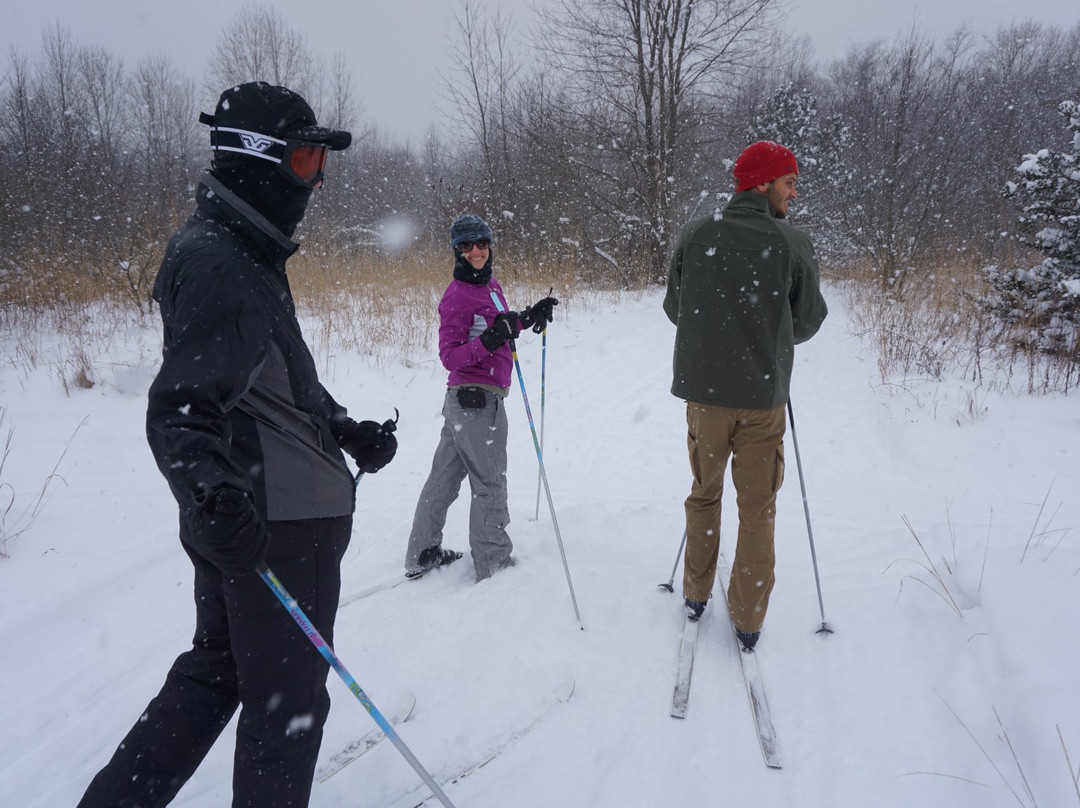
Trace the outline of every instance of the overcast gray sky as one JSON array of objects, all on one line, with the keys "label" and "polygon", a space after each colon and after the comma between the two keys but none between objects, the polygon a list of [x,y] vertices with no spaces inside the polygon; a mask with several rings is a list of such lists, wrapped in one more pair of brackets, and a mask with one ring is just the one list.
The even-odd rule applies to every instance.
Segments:
[{"label": "overcast gray sky", "polygon": [[[437,119],[440,94],[438,70],[447,66],[454,0],[310,0],[306,3],[260,3],[277,9],[284,21],[305,36],[312,50],[326,58],[340,50],[355,70],[354,84],[371,121],[394,136],[420,138]],[[42,31],[59,22],[78,44],[102,46],[132,66],[142,57],[166,53],[180,72],[201,84],[204,64],[224,25],[252,0],[184,0],[170,4],[133,0],[15,0],[5,4],[1,35],[4,46],[16,45],[25,55],[40,55]],[[791,0],[789,26],[793,35],[808,35],[822,58],[841,56],[851,44],[880,39],[891,40],[915,23],[926,33],[943,37],[963,23],[979,34],[990,34],[1000,26],[1027,19],[1068,29],[1080,22],[1080,0]],[[511,12],[518,27],[525,30],[532,21],[530,6],[556,0],[484,0],[487,8],[501,7]],[[7,73],[7,51],[5,47],[0,75]]]}]

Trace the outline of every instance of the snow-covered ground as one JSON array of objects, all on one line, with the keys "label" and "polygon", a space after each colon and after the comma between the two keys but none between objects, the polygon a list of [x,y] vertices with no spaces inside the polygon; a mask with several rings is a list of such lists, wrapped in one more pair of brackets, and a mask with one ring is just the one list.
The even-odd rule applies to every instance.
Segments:
[{"label": "snow-covered ground", "polygon": [[[778,518],[778,582],[758,652],[779,737],[783,770],[767,770],[756,743],[733,637],[715,600],[702,620],[688,716],[682,721],[668,717],[683,612],[677,571],[673,595],[657,586],[672,577],[689,480],[682,404],[669,394],[672,328],[661,311],[659,291],[561,306],[547,338],[544,463],[584,628],[577,623],[546,497],[538,498],[536,455],[517,383],[510,399],[510,501],[517,566],[475,585],[469,560],[341,608],[335,650],[378,707],[388,714],[410,692],[418,706],[399,734],[437,780],[501,745],[500,756],[446,792],[460,808],[631,808],[673,805],[747,805],[822,808],[1080,806],[1080,654],[1076,624],[1080,601],[1080,412],[1075,396],[1035,398],[975,390],[960,380],[882,386],[867,348],[851,334],[837,294],[822,332],[798,351],[792,395],[830,636],[815,633],[822,624],[791,437]],[[74,803],[151,696],[193,631],[189,565],[175,538],[175,508],[142,437],[145,394],[156,363],[155,334],[122,340],[95,388],[66,394],[47,366],[30,373],[12,357],[0,370],[5,432],[14,429],[0,500],[16,496],[9,521],[35,497],[67,445],[56,483],[36,520],[0,560],[0,806],[58,808]],[[400,452],[390,467],[361,481],[353,541],[343,567],[344,597],[401,574],[407,531],[437,438],[445,375],[432,354],[415,364],[336,354],[327,386],[356,416],[381,420],[400,408]],[[406,792],[426,793],[410,766],[386,742],[313,791],[313,807],[396,807]],[[232,735],[228,729],[174,805],[210,808],[229,804]],[[322,761],[375,724],[335,676]],[[540,424],[540,339],[527,333],[518,345],[533,414]],[[445,545],[466,551],[467,503],[453,507]],[[559,705],[553,693],[568,676],[577,680],[572,699]],[[723,525],[724,548],[732,547],[734,518]]]}]

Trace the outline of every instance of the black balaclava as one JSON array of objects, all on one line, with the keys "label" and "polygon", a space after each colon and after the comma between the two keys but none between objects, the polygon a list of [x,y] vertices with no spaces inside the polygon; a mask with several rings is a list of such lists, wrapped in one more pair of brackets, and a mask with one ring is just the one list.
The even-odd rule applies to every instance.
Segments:
[{"label": "black balaclava", "polygon": [[[214,151],[211,174],[280,230],[285,237],[290,238],[303,218],[313,190],[286,175],[280,162],[288,157],[288,141],[322,145],[333,152],[347,149],[353,139],[349,132],[318,126],[313,110],[301,96],[285,87],[273,86],[265,82],[250,82],[229,87],[222,92],[213,115],[202,113],[198,120],[211,127],[211,144]],[[321,182],[321,172],[310,184]]]},{"label": "black balaclava", "polygon": [[489,246],[489,253],[486,263],[479,269],[475,269],[465,256],[455,248],[455,263],[452,275],[457,279],[471,284],[480,285],[487,284],[492,276],[493,248]]},{"label": "black balaclava", "polygon": [[230,189],[264,216],[287,237],[291,238],[304,216],[314,190],[297,186],[278,170],[275,164],[256,158],[239,155],[218,156],[214,161],[211,173]]}]

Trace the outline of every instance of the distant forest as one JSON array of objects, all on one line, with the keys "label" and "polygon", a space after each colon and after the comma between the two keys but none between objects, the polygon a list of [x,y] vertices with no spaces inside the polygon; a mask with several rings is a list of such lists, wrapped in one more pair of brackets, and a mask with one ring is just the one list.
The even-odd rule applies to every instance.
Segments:
[{"label": "distant forest", "polygon": [[[783,39],[779,0],[675,0],[661,4],[635,0],[588,0],[543,11],[539,33],[519,40],[507,20],[467,0],[457,7],[454,37],[461,59],[444,78],[447,102],[469,110],[416,145],[399,144],[361,119],[362,99],[340,54],[328,61],[274,12],[252,6],[224,25],[200,89],[257,79],[291,87],[309,98],[322,123],[354,131],[354,147],[331,156],[327,180],[299,233],[308,257],[344,273],[373,272],[386,260],[445,261],[447,224],[459,211],[479,212],[496,230],[500,261],[530,267],[571,263],[580,282],[608,288],[631,288],[663,281],[672,239],[684,222],[722,206],[731,191],[731,164],[745,145],[760,138],[781,142],[797,153],[801,171],[792,221],[812,234],[826,271],[857,266],[898,295],[908,274],[938,265],[1008,263],[1023,245],[1022,203],[1004,192],[1027,154],[1072,148],[1072,136],[1058,111],[1063,101],[1080,101],[1080,24],[1069,31],[1025,21],[980,38],[962,30],[938,41],[913,28],[892,41],[854,45],[844,57],[823,65],[812,58],[810,46]],[[58,25],[44,32],[40,53],[10,52],[0,90],[0,300],[9,305],[31,284],[89,280],[111,284],[142,308],[169,235],[191,211],[198,174],[210,160],[207,129],[199,124],[196,83],[159,57],[127,66],[118,54],[84,46]]]}]

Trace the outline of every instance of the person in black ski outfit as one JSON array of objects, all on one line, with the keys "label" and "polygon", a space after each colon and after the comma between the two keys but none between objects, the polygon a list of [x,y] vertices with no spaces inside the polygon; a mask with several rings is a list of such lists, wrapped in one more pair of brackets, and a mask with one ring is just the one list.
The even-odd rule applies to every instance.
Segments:
[{"label": "person in black ski outfit", "polygon": [[290,90],[257,81],[223,91],[214,114],[199,117],[211,128],[212,168],[201,176],[195,212],[170,240],[153,289],[164,326],[162,366],[149,391],[146,427],[148,442],[178,504],[180,541],[194,568],[195,632],[191,648],[177,657],[162,687],[83,795],[79,808],[166,806],[188,780],[238,708],[232,802],[233,808],[306,807],[328,709],[327,664],[254,570],[264,562],[279,577],[328,642],[332,640],[340,583],[340,563],[350,538],[356,486],[341,450],[349,452],[362,472],[376,472],[393,459],[397,444],[391,432],[374,421],[353,421],[323,387],[297,321],[284,263],[298,248],[291,240],[315,188],[321,187],[327,152],[349,147],[351,133],[320,127],[307,101]]}]

